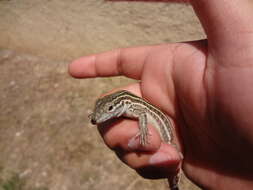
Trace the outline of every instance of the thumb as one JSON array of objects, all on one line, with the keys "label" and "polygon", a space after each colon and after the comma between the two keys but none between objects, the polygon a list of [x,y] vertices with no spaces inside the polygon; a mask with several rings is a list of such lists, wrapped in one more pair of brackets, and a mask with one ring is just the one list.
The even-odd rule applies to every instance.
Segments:
[{"label": "thumb", "polygon": [[220,55],[230,57],[237,52],[239,48],[249,47],[253,40],[253,1],[249,0],[190,0],[191,3],[202,24],[203,27],[207,35],[209,47],[211,51],[213,50]]}]

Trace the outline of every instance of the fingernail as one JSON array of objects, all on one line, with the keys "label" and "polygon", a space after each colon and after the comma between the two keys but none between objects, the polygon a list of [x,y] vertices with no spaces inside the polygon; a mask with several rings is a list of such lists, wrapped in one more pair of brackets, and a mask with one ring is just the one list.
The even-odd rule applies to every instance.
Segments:
[{"label": "fingernail", "polygon": [[183,154],[181,153],[183,152],[179,152],[180,159],[183,160],[184,158]]},{"label": "fingernail", "polygon": [[170,160],[171,160],[170,155],[166,154],[162,152],[158,152],[156,153],[152,156],[151,157],[149,161],[150,164],[158,164],[166,162]]},{"label": "fingernail", "polygon": [[128,143],[128,147],[131,149],[137,149],[140,145],[139,139],[135,137],[134,137],[130,139]]}]

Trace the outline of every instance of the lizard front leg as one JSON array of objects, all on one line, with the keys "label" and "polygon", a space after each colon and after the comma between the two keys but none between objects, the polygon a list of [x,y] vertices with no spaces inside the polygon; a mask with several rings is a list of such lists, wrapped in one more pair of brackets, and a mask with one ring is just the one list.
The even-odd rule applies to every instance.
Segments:
[{"label": "lizard front leg", "polygon": [[140,113],[138,118],[139,124],[139,128],[140,132],[139,137],[140,135],[140,143],[142,146],[146,146],[144,145],[148,144],[148,138],[149,132],[148,134],[147,118],[147,114],[145,113]]},{"label": "lizard front leg", "polygon": [[135,137],[140,139],[140,145],[142,146],[146,146],[144,145],[148,144],[148,129],[147,125],[148,121],[147,114],[145,111],[145,110],[139,108],[133,105],[132,105],[127,109],[123,115],[127,117],[138,119],[139,132],[138,133]]}]

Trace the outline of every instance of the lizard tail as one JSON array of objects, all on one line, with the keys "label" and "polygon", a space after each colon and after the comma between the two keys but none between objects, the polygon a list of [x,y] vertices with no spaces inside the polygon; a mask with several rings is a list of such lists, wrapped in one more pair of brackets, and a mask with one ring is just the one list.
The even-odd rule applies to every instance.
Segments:
[{"label": "lizard tail", "polygon": [[178,187],[179,184],[180,176],[179,172],[176,176],[174,176],[172,180],[170,179],[168,179],[168,183],[169,183],[170,190],[179,190],[179,185]]}]

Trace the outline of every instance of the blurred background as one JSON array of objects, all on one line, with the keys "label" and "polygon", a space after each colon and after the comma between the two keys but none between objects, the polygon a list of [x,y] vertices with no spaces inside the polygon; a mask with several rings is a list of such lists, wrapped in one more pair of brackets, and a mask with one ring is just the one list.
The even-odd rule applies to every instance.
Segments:
[{"label": "blurred background", "polygon": [[[168,189],[166,182],[162,180],[146,180],[140,177],[131,169],[118,160],[114,154],[104,144],[95,127],[90,124],[87,117],[93,107],[96,98],[103,93],[120,86],[129,84],[134,81],[122,77],[91,79],[80,80],[71,78],[68,74],[67,67],[69,62],[78,57],[121,47],[125,47],[183,41],[197,40],[205,37],[198,20],[190,6],[182,3],[120,1],[90,0],[0,0],[0,190],[106,190],[113,189],[135,190]],[[183,189],[195,190],[199,189],[184,178],[181,183]]]}]

